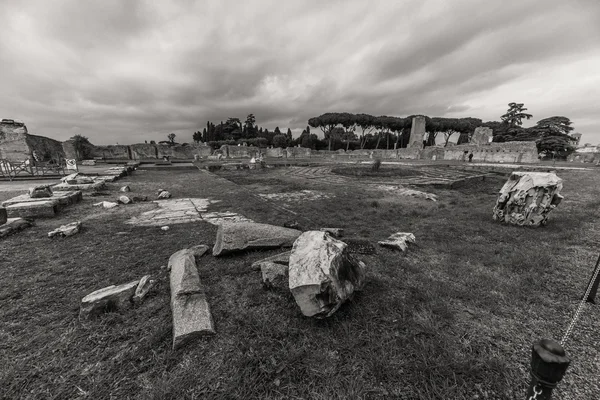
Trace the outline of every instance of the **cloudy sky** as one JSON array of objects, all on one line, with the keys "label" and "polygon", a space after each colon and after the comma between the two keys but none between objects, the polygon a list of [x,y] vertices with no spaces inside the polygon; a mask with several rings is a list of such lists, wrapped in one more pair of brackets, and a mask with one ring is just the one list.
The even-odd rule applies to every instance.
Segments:
[{"label": "cloudy sky", "polygon": [[498,120],[510,102],[523,102],[534,117],[526,126],[542,118],[558,115],[570,117],[583,142],[600,143],[600,0],[414,0],[393,1],[275,0],[224,1],[44,0],[34,1],[0,0],[0,117],[24,120],[30,132],[63,140],[81,133],[97,144],[130,143],[166,139],[167,133],[176,132],[178,142],[191,141],[192,132],[204,128],[207,120],[218,121],[254,113],[261,127],[300,130],[310,117],[326,112],[364,112],[376,115],[406,116],[413,114]]}]

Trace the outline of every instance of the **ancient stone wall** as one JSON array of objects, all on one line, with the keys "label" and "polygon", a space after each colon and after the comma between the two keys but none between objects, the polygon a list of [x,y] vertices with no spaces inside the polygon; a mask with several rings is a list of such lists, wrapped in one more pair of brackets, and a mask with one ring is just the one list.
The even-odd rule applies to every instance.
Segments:
[{"label": "ancient stone wall", "polygon": [[41,156],[41,161],[48,161],[52,160],[58,163],[66,156],[61,142],[53,139],[41,136],[26,134],[26,142],[32,154],[35,151],[40,158]]},{"label": "ancient stone wall", "polygon": [[220,148],[227,147],[227,158],[250,158],[258,156],[260,149],[254,146],[235,146],[225,145]]},{"label": "ancient stone wall", "polygon": [[288,158],[310,158],[311,156],[311,150],[310,148],[298,147],[288,147],[285,151],[287,155]]},{"label": "ancient stone wall", "polygon": [[571,154],[570,154],[567,160],[571,162],[594,163],[596,163],[600,161],[600,153],[596,152],[575,152]]},{"label": "ancient stone wall", "polygon": [[31,151],[27,143],[26,136],[27,138],[27,129],[25,125],[20,125],[0,123],[0,158],[12,161],[23,161],[31,157]]},{"label": "ancient stone wall", "polygon": [[444,148],[444,160],[449,160],[468,161],[468,154],[473,153],[473,161],[478,162],[522,163],[533,163],[538,161],[538,154],[535,142],[505,142],[503,143],[490,143],[486,145],[481,145],[465,144]]},{"label": "ancient stone wall", "polygon": [[423,143],[425,132],[426,124],[426,120],[424,116],[415,116],[412,120],[410,137],[409,141],[408,148],[414,148],[423,149]]},{"label": "ancient stone wall", "polygon": [[129,152],[129,146],[123,145],[110,145],[106,146],[95,146],[92,153],[92,157],[101,157],[105,159],[121,159],[126,160],[131,158]]},{"label": "ancient stone wall", "polygon": [[129,146],[131,151],[132,159],[134,160],[157,159],[158,155],[157,147],[152,144],[141,143],[139,144],[134,144]]},{"label": "ancient stone wall", "polygon": [[268,148],[264,149],[264,151],[266,155],[266,157],[279,158],[285,158],[287,154],[287,152],[283,149],[278,147],[276,148]]}]

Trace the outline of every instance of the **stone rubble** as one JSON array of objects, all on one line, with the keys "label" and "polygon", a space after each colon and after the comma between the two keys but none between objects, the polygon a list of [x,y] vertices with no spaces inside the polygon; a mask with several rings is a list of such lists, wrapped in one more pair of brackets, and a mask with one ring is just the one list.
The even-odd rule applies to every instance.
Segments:
[{"label": "stone rubble", "polygon": [[289,265],[289,260],[291,251],[286,251],[286,252],[275,255],[255,262],[251,264],[251,269],[255,271],[261,270],[263,263],[269,263],[271,262],[287,266]]},{"label": "stone rubble", "polygon": [[95,206],[101,206],[105,208],[106,209],[110,209],[118,206],[118,203],[114,202],[104,201],[102,202],[101,202],[93,204]]},{"label": "stone rubble", "polygon": [[80,221],[76,221],[74,222],[60,226],[60,227],[48,233],[48,238],[53,238],[57,236],[63,237],[63,238],[72,236],[79,233],[82,225]]},{"label": "stone rubble", "polygon": [[172,197],[171,193],[165,190],[165,191],[160,192],[158,196],[158,199],[168,199]]},{"label": "stone rubble", "polygon": [[559,205],[563,198],[560,192],[563,186],[562,180],[553,172],[548,173],[538,172],[513,172],[507,181],[501,189],[493,211],[493,219],[505,223],[522,226],[538,226],[547,224],[548,214]]},{"label": "stone rubble", "polygon": [[132,203],[132,200],[127,196],[124,195],[119,197],[119,203],[124,204],[128,204]]},{"label": "stone rubble", "polygon": [[120,192],[130,192],[131,190],[129,186],[127,185],[124,186],[120,188]]},{"label": "stone rubble", "polygon": [[309,231],[301,234],[295,242],[291,251],[289,263],[289,288],[304,316],[322,318],[331,316],[344,302],[352,298],[355,291],[361,290],[365,280],[365,265],[348,252],[346,244],[321,231]]},{"label": "stone rubble", "polygon": [[144,275],[140,280],[137,286],[133,296],[132,301],[136,304],[141,303],[148,293],[151,290],[155,283],[155,281],[151,279],[151,275]]},{"label": "stone rubble", "polygon": [[41,199],[48,198],[53,196],[53,192],[51,186],[49,185],[39,185],[37,186],[31,187],[29,190],[29,197],[33,199]]},{"label": "stone rubble", "polygon": [[285,247],[291,247],[301,233],[300,231],[296,230],[272,225],[246,222],[240,222],[238,223],[224,223],[219,226],[215,243],[213,250],[213,256],[218,256],[240,251],[256,249],[263,249]]},{"label": "stone rubble", "polygon": [[405,252],[408,247],[408,243],[415,243],[415,238],[414,234],[410,233],[399,232],[393,234],[387,239],[383,241],[379,241],[378,244],[385,247],[389,247],[400,250],[400,251]]},{"label": "stone rubble", "polygon": [[262,276],[263,284],[266,288],[271,288],[288,289],[288,272],[289,268],[288,265],[281,264],[273,262],[261,262],[260,267]]}]

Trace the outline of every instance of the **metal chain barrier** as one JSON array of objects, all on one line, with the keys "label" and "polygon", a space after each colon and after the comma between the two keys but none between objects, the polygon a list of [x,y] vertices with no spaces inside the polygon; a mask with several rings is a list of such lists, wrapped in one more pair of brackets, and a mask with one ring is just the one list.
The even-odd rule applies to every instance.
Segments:
[{"label": "metal chain barrier", "polygon": [[597,278],[600,270],[597,266],[592,277],[589,283],[584,296],[579,304],[571,322],[568,327],[560,343],[562,347],[564,346],[572,331],[577,321],[591,291],[595,281]]},{"label": "metal chain barrier", "polygon": [[536,400],[539,394],[540,395],[541,395],[543,391],[541,386],[538,384],[536,384],[533,389],[533,395],[532,395],[526,400]]}]

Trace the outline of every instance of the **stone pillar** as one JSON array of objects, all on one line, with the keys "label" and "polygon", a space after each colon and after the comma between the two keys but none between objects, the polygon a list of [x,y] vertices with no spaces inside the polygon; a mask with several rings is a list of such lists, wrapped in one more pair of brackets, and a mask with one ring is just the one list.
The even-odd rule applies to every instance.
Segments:
[{"label": "stone pillar", "polygon": [[493,131],[491,128],[485,127],[477,127],[475,130],[473,135],[471,139],[471,144],[489,144],[491,141],[493,136],[492,135]]},{"label": "stone pillar", "polygon": [[426,121],[424,116],[415,116],[412,121],[410,137],[409,143],[407,147],[410,148],[414,148],[423,149],[423,143],[425,132],[425,127]]}]

